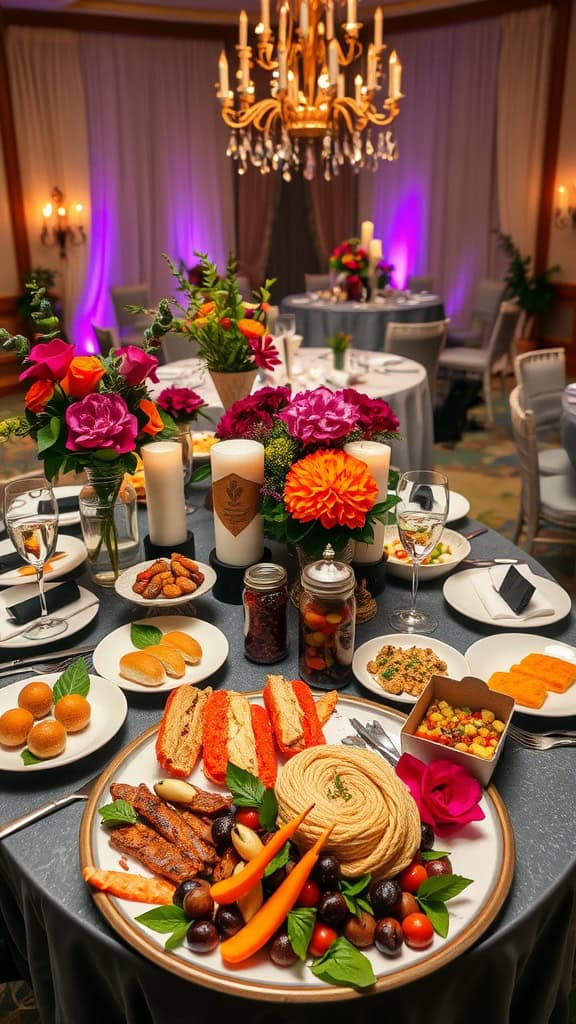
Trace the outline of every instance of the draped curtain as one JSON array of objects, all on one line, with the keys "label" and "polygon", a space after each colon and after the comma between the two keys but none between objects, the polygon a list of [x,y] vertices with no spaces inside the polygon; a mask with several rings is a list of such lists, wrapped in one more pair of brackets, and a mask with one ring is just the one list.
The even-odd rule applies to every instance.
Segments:
[{"label": "draped curtain", "polygon": [[[237,176],[237,252],[240,272],[249,277],[252,288],[258,288],[263,284],[265,276],[274,220],[280,195],[281,178],[278,172],[274,171],[262,175],[258,169],[249,164],[245,174]],[[236,163],[233,171],[236,173]]]},{"label": "draped curtain", "polygon": [[349,165],[344,165],[338,175],[328,182],[324,179],[320,166],[314,179],[308,183],[308,196],[310,205],[312,226],[318,256],[321,268],[327,270],[329,257],[334,248],[343,240],[358,233],[357,215],[358,199],[358,175],[355,175]]}]

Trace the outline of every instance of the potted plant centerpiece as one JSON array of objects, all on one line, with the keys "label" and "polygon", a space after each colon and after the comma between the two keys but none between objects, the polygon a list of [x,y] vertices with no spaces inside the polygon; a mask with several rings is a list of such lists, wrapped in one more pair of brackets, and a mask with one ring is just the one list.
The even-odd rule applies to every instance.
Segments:
[{"label": "potted plant centerpiece", "polygon": [[530,272],[532,260],[530,256],[523,257],[510,236],[497,231],[499,246],[509,259],[505,280],[507,287],[506,298],[516,299],[523,315],[518,328],[518,337],[525,339],[532,345],[537,335],[539,318],[548,309],[556,294],[556,287],[550,280],[551,276],[559,271],[560,267],[556,265],[535,273]]}]

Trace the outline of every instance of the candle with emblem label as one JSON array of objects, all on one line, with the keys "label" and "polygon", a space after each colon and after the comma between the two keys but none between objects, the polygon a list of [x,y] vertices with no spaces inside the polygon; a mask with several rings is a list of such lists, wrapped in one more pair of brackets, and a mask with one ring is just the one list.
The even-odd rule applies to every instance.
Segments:
[{"label": "candle with emblem label", "polygon": [[[362,441],[350,442],[344,446],[344,451],[365,464],[378,485],[378,492],[376,503],[386,501],[388,493],[388,478],[391,454],[391,446],[378,442],[363,440]],[[356,543],[355,547],[354,562],[373,563],[381,559],[384,547],[384,523],[373,522],[374,538],[370,544]]]},{"label": "candle with emblem label", "polygon": [[256,563],[262,558],[264,547],[263,522],[260,512],[261,500],[260,492],[264,478],[264,447],[260,442],[246,439],[220,441],[210,452],[211,463],[216,557],[222,562],[235,566],[248,566]]},{"label": "candle with emblem label", "polygon": [[146,498],[150,540],[152,544],[162,548],[183,543],[187,537],[182,456],[182,449],[179,442],[167,441],[159,441],[145,445],[142,449],[142,455],[146,492]]}]

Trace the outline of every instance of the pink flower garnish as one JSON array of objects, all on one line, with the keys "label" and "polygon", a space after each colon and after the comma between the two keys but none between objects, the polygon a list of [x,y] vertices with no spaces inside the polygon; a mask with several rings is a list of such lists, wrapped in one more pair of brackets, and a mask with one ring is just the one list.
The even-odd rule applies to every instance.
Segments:
[{"label": "pink flower garnish", "polygon": [[128,345],[119,348],[113,352],[114,356],[119,357],[121,361],[119,368],[120,372],[130,386],[136,386],[148,379],[154,382],[158,382],[156,371],[159,361],[157,357],[153,356],[136,346]]},{"label": "pink flower garnish", "polygon": [[484,819],[484,813],[478,805],[483,793],[481,784],[463,767],[444,759],[435,761],[428,765],[411,755],[404,753],[396,766],[396,773],[408,787],[418,807],[422,821],[429,824],[442,835],[448,835],[457,831],[467,823]]},{"label": "pink flower garnish", "polygon": [[270,335],[252,336],[248,337],[248,342],[253,353],[255,362],[258,367],[266,370],[270,370],[281,363],[278,352]]}]

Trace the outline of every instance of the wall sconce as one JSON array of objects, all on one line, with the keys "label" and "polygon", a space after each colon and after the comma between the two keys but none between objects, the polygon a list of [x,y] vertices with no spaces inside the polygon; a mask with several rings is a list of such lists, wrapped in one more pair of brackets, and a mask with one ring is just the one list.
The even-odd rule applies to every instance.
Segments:
[{"label": "wall sconce", "polygon": [[557,203],[554,215],[554,223],[557,228],[562,229],[571,227],[576,230],[576,185],[571,185],[571,191],[575,193],[575,199],[574,203],[570,204],[569,191],[568,187],[562,185],[557,188]]},{"label": "wall sconce", "polygon": [[82,222],[83,206],[80,202],[73,205],[72,211],[76,224],[70,226],[68,209],[64,204],[64,195],[58,187],[54,187],[51,194],[51,201],[43,207],[43,214],[44,222],[40,238],[43,245],[47,247],[58,246],[60,258],[65,259],[67,255],[66,250],[68,242],[72,245],[81,245],[85,243],[87,238]]}]

